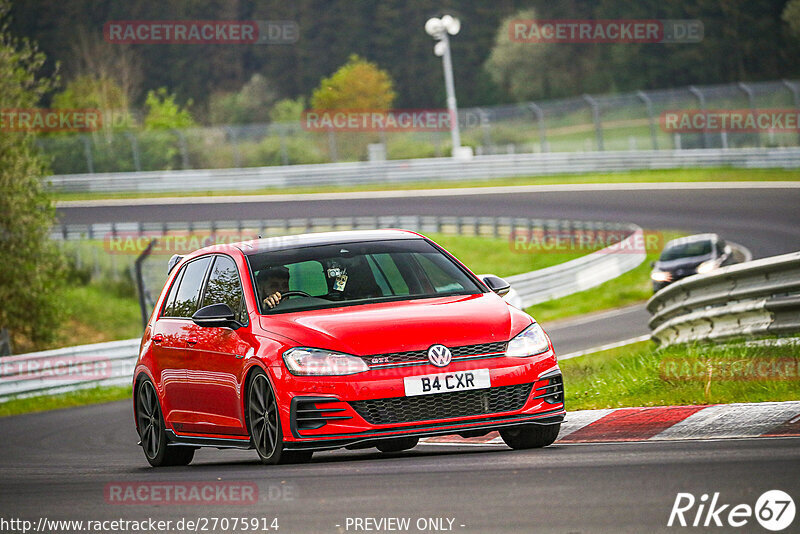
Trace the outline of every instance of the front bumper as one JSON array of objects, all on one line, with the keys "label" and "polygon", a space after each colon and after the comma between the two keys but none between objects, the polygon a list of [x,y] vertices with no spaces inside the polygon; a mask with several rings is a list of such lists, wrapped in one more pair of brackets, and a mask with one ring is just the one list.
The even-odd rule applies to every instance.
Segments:
[{"label": "front bumper", "polygon": [[[494,357],[486,359],[456,362],[445,368],[423,365],[372,370],[354,376],[334,377],[298,377],[276,369],[281,376],[276,376],[285,445],[286,449],[326,450],[354,445],[363,446],[385,439],[401,437],[422,437],[449,434],[478,435],[509,426],[533,424],[549,425],[558,424],[564,419],[563,380],[552,350],[542,355],[525,358]],[[405,396],[403,377],[464,371],[488,368],[491,380],[491,388],[477,389],[428,395]]]}]

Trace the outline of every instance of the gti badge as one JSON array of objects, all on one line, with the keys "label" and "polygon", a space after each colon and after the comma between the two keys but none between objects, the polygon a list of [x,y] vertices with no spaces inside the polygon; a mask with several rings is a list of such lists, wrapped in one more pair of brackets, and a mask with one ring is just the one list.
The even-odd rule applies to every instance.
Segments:
[{"label": "gti badge", "polygon": [[443,345],[438,344],[431,346],[428,350],[428,358],[431,363],[436,366],[441,367],[447,366],[451,361],[452,355],[449,349]]}]

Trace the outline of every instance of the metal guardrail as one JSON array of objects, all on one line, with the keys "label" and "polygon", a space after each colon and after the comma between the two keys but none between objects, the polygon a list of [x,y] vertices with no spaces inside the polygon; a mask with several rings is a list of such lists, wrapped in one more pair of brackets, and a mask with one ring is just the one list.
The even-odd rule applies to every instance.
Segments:
[{"label": "metal guardrail", "polygon": [[776,148],[617,151],[607,152],[517,154],[477,156],[469,160],[438,158],[346,163],[241,168],[57,175],[48,178],[52,190],[64,192],[124,192],[245,191],[267,188],[373,184],[390,184],[408,182],[439,182],[570,173],[599,173],[648,169],[664,169],[730,166],[740,168],[800,168],[800,148]]},{"label": "metal guardrail", "polygon": [[[292,221],[255,221],[241,221],[171,224],[169,228],[189,229],[210,228],[220,230],[230,227],[240,231],[253,228],[301,228],[306,231],[335,228],[340,230],[346,221],[352,228],[367,229],[383,227],[402,227],[423,232],[464,231],[468,228],[476,235],[512,236],[515,231],[531,232],[537,229],[556,229],[562,231],[614,231],[626,236],[622,241],[583,257],[547,268],[507,278],[516,293],[512,305],[524,307],[594,287],[639,265],[645,258],[645,253],[637,248],[642,239],[642,229],[635,225],[573,221],[554,221],[496,217],[435,217],[409,216],[405,217],[367,217],[328,219],[300,219]],[[115,342],[96,344],[0,358],[0,402],[11,398],[64,392],[78,389],[130,383],[139,348],[139,338]],[[68,225],[53,231],[60,239],[79,239],[103,237],[109,232],[144,231],[161,228],[138,223],[127,225],[83,225],[77,228]]]},{"label": "metal guardrail", "polygon": [[695,275],[671,284],[654,295],[646,305],[652,317],[649,323],[653,339],[663,345],[697,341],[714,341],[735,338],[790,334],[800,332],[800,251],[788,254],[762,259],[727,267],[705,275]]},{"label": "metal guardrail", "polygon": [[78,346],[0,358],[0,400],[6,400],[13,397],[21,398],[45,394],[50,395],[87,388],[116,385],[126,385],[131,383],[132,375],[139,348],[140,338],[120,341]]}]

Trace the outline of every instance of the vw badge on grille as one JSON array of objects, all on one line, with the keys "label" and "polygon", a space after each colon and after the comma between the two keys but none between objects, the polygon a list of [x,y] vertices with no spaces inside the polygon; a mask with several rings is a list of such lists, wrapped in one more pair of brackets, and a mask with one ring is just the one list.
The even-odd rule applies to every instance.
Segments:
[{"label": "vw badge on grille", "polygon": [[439,344],[431,346],[428,350],[428,358],[431,363],[436,366],[441,367],[447,366],[451,362],[452,356],[451,352],[446,346]]}]

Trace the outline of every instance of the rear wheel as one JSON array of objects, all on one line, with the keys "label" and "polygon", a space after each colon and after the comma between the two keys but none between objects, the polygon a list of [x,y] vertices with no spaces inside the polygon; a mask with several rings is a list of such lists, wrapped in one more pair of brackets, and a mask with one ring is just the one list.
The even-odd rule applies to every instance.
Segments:
[{"label": "rear wheel", "polygon": [[378,443],[376,446],[381,452],[390,453],[399,452],[413,448],[418,444],[419,438],[417,437],[404,437],[400,438],[396,438],[384,440]]},{"label": "rear wheel", "polygon": [[143,379],[137,388],[136,403],[137,421],[141,444],[147,460],[154,467],[164,466],[187,465],[192,461],[195,450],[193,447],[179,446],[168,446],[164,420],[158,401],[155,389],[150,379]]},{"label": "rear wheel", "polygon": [[308,461],[312,457],[313,451],[289,451],[284,449],[278,406],[274,393],[265,373],[258,371],[252,376],[247,389],[247,423],[252,442],[263,464],[291,463]]},{"label": "rear wheel", "polygon": [[501,429],[500,434],[505,443],[513,449],[522,449],[541,448],[552,444],[556,439],[560,430],[560,424],[552,425],[525,425]]}]

